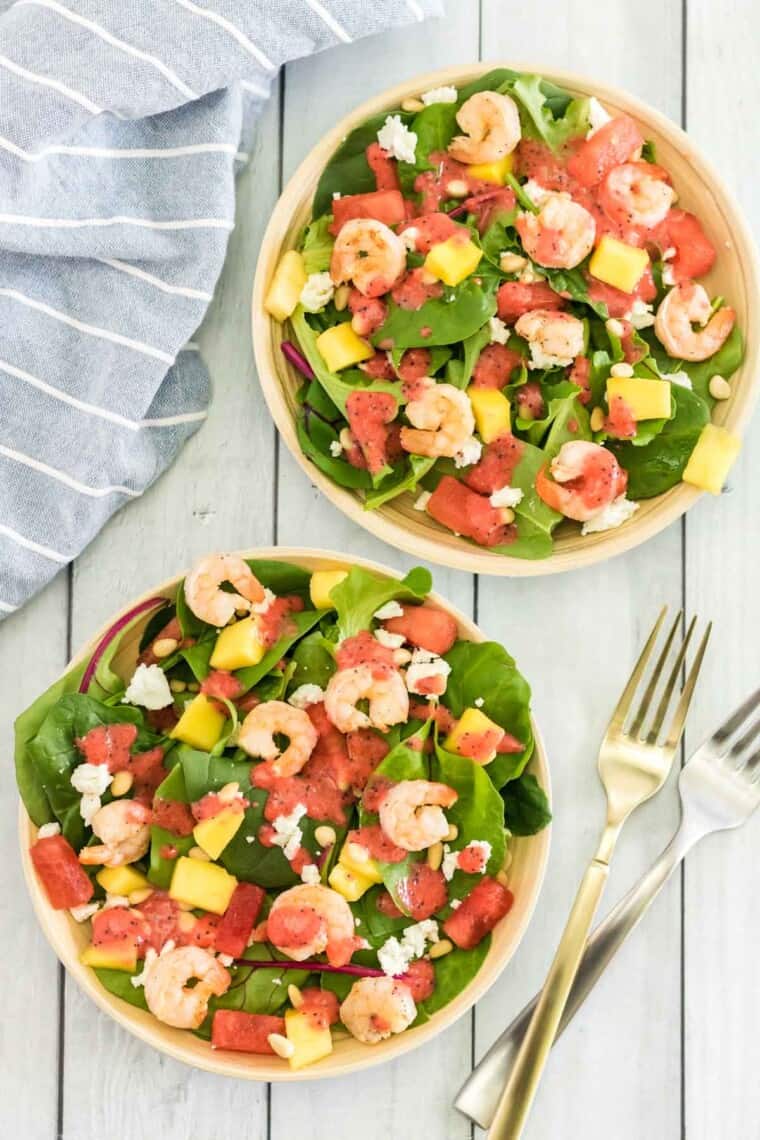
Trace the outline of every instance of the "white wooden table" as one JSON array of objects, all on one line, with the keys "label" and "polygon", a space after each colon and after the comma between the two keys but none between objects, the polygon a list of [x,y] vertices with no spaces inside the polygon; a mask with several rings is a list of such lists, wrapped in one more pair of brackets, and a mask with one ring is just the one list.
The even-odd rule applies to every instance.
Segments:
[{"label": "white wooden table", "polygon": [[[552,766],[555,818],[549,873],[533,922],[513,964],[485,1000],[428,1048],[349,1080],[274,1087],[213,1078],[155,1054],[110,1022],[65,979],[35,922],[21,879],[15,827],[16,795],[9,759],[1,786],[3,887],[0,898],[3,992],[0,1026],[0,1137],[16,1140],[138,1140],[151,1135],[166,1140],[466,1140],[472,1129],[449,1105],[473,1062],[537,986],[545,972],[604,810],[593,762],[601,730],[659,602],[713,617],[716,628],[687,737],[691,746],[760,678],[758,559],[760,544],[753,484],[760,476],[760,426],[757,422],[734,474],[732,493],[699,503],[688,519],[642,549],[598,568],[556,578],[510,582],[435,569],[436,585],[509,647],[531,680]],[[125,600],[209,550],[274,543],[309,544],[362,553],[397,567],[412,562],[352,525],[320,498],[278,442],[257,384],[249,338],[249,297],[258,244],[280,186],[318,137],[358,101],[417,72],[479,58],[571,68],[626,87],[687,127],[734,188],[748,215],[760,224],[760,153],[757,142],[759,12],[750,0],[625,0],[543,0],[537,3],[449,0],[449,18],[289,66],[262,125],[253,167],[241,177],[238,216],[225,271],[199,339],[213,376],[214,399],[209,420],[168,474],[142,500],[121,511],[76,565],[0,630],[0,696],[8,754],[13,716],[60,671],[71,651]],[[760,1135],[760,1023],[758,861],[760,818],[742,831],[709,840],[676,876],[555,1051],[526,1136],[531,1140],[757,1140]],[[609,901],[619,896],[663,845],[678,816],[673,782],[629,826],[610,882]]]}]

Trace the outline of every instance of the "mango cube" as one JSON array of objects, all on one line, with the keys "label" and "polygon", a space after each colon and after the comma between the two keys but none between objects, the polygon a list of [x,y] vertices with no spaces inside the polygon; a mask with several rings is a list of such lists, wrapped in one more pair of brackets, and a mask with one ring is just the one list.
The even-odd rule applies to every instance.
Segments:
[{"label": "mango cube", "polygon": [[349,322],[343,322],[326,330],[317,337],[316,346],[330,372],[336,372],[368,359],[374,355],[374,349],[369,342],[358,336]]},{"label": "mango cube", "polygon": [[333,868],[328,878],[328,884],[349,902],[357,902],[373,884],[375,880],[363,874],[357,874],[343,865],[339,862]]},{"label": "mango cube", "polygon": [[426,257],[424,267],[427,272],[450,286],[455,286],[467,277],[477,268],[482,256],[482,251],[468,238],[463,239],[458,233],[444,241],[433,245]]},{"label": "mango cube", "polygon": [[605,233],[593,254],[589,264],[589,273],[598,279],[626,293],[633,293],[649,263],[649,254],[644,250],[627,244]]},{"label": "mango cube", "polygon": [[116,867],[104,867],[96,876],[97,882],[110,894],[122,896],[127,896],[134,892],[151,886],[147,878],[139,871],[130,866],[120,866]]},{"label": "mango cube", "polygon": [[321,1060],[332,1052],[333,1044],[329,1026],[320,1027],[309,1015],[291,1008],[285,1014],[285,1026],[287,1038],[294,1046],[294,1052],[289,1059],[291,1069],[297,1070]]},{"label": "mango cube", "polygon": [[507,182],[507,174],[512,172],[514,160],[514,152],[492,162],[468,165],[467,172],[469,177],[483,181],[503,185]]},{"label": "mango cube", "polygon": [[373,883],[382,884],[383,876],[377,863],[371,856],[364,859],[356,857],[355,849],[357,845],[347,841],[343,846],[339,856],[338,863],[356,877],[369,879]]},{"label": "mango cube", "polygon": [[488,444],[492,442],[500,435],[510,430],[510,405],[508,400],[499,389],[470,386],[467,391],[471,404],[478,432],[484,444]]},{"label": "mango cube", "polygon": [[668,419],[671,414],[671,386],[670,381],[637,377],[610,377],[607,381],[606,391],[608,403],[614,397],[622,397],[636,421],[663,418]]},{"label": "mango cube", "polygon": [[184,712],[170,734],[172,738],[178,739],[201,751],[210,751],[221,737],[226,715],[220,711],[216,704],[200,692],[194,699],[185,706]]},{"label": "mango cube", "polygon": [[198,846],[209,855],[211,859],[216,860],[234,836],[244,821],[244,812],[231,808],[225,808],[213,817],[201,821],[193,828],[193,836]]},{"label": "mango cube", "polygon": [[466,754],[480,764],[490,763],[497,754],[497,746],[503,735],[503,729],[477,708],[469,707],[464,710],[462,715],[446,737],[443,747],[448,751],[458,753],[464,737],[469,735],[471,743],[475,740],[486,748],[468,748]]},{"label": "mango cube", "polygon": [[169,889],[170,897],[181,903],[220,915],[226,911],[238,880],[219,865],[181,855],[176,864]]},{"label": "mango cube", "polygon": [[729,472],[741,448],[741,440],[723,427],[708,423],[703,429],[682,476],[683,481],[713,494],[720,494]]},{"label": "mango cube", "polygon": [[285,321],[293,313],[299,302],[300,295],[307,278],[301,254],[293,249],[283,255],[275,271],[264,301],[264,307],[276,320]]},{"label": "mango cube", "polygon": [[232,671],[237,669],[259,664],[267,651],[261,636],[257,616],[253,615],[247,618],[237,621],[221,630],[219,634],[210,658],[211,668]]},{"label": "mango cube", "polygon": [[111,946],[87,946],[80,956],[80,962],[93,968],[121,970],[132,973],[137,969],[137,949],[136,944],[125,942],[115,943]]},{"label": "mango cube", "polygon": [[330,597],[330,591],[348,577],[348,572],[344,570],[322,570],[313,572],[310,582],[310,597],[315,609],[334,609],[335,607]]}]

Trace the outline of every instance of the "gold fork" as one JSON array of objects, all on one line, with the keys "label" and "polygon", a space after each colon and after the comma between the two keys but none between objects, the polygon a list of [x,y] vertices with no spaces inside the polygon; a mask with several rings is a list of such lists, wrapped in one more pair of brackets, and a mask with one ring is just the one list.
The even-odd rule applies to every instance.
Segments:
[{"label": "gold fork", "polygon": [[657,689],[683,615],[679,613],[669,632],[630,726],[626,729],[636,694],[645,674],[667,612],[665,606],[656,621],[610,721],[599,752],[598,771],[607,796],[607,820],[597,852],[586,870],[540,997],[524,1037],[488,1133],[489,1140],[519,1140],[526,1121],[574,979],[580,963],[590,928],[609,874],[609,866],[622,826],[632,811],[658,791],[667,779],[678,745],[712,628],[709,624],[699,646],[662,744],[658,742],[697,619],[691,620],[645,736],[642,731],[655,702]]}]

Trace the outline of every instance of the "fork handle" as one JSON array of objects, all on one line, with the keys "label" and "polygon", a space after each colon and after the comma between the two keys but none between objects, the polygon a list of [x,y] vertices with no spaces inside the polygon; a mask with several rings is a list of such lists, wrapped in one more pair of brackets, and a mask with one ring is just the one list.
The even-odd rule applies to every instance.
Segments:
[{"label": "fork handle", "polygon": [[609,863],[596,858],[590,864],[582,881],[544,986],[524,1036],[506,1086],[501,1095],[488,1136],[490,1140],[519,1140],[530,1109],[569,994],[581,960],[590,928],[609,874]]},{"label": "fork handle", "polygon": [[[583,1003],[610,962],[685,856],[689,846],[680,831],[636,885],[624,896],[590,937],[558,1026],[556,1038],[562,1033]],[[482,1128],[487,1129],[493,1121],[500,1095],[538,1001],[538,994],[524,1008],[494,1043],[463,1085],[454,1103],[456,1108]]]}]

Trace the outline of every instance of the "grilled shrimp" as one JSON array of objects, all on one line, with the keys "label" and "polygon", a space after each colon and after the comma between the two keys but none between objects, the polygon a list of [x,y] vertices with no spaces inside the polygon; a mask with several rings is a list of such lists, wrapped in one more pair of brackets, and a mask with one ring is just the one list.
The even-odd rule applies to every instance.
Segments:
[{"label": "grilled shrimp", "polygon": [[331,257],[330,272],[333,282],[337,285],[350,281],[360,293],[368,297],[378,297],[388,292],[406,271],[406,245],[385,223],[369,218],[355,218],[344,223],[337,236]]},{"label": "grilled shrimp", "polygon": [[536,490],[540,498],[552,508],[577,521],[587,522],[625,492],[627,481],[626,472],[622,469],[613,453],[601,445],[585,441],[577,440],[566,442],[551,462],[550,469],[553,480],[547,477],[545,467],[540,470],[536,479]]},{"label": "grilled shrimp", "polygon": [[[325,693],[324,704],[329,719],[340,732],[346,733],[373,726],[382,732],[387,732],[390,726],[405,722],[408,716],[409,696],[403,677],[397,670],[383,665],[362,664],[337,671],[329,681]],[[361,699],[367,699],[369,703],[368,714],[355,707]]]},{"label": "grilled shrimp", "polygon": [[[654,329],[658,339],[672,357],[692,362],[705,360],[718,351],[726,341],[735,324],[735,311],[726,305],[713,314],[708,293],[703,286],[692,281],[684,281],[671,289],[660,304],[656,314]],[[702,326],[695,330],[694,325]]]},{"label": "grilled shrimp", "polygon": [[80,862],[87,865],[119,866],[137,861],[146,853],[150,845],[151,810],[143,804],[130,799],[112,801],[99,809],[93,817],[91,826],[95,835],[103,842],[99,845],[83,847],[79,854]]},{"label": "grilled shrimp", "polygon": [[332,965],[346,965],[358,945],[352,911],[345,898],[331,887],[304,884],[292,887],[276,897],[267,918],[267,939],[280,951],[295,961],[303,961],[325,951]]},{"label": "grilled shrimp", "polygon": [[[215,554],[205,557],[196,564],[185,579],[184,588],[187,604],[194,614],[203,621],[218,628],[225,626],[234,616],[237,610],[250,610],[252,605],[262,602],[265,597],[264,589],[245,561],[234,555]],[[236,592],[224,592],[221,587],[226,581],[234,586]]]},{"label": "grilled shrimp", "polygon": [[390,977],[364,977],[355,982],[340,1007],[341,1021],[355,1038],[364,1044],[376,1044],[394,1034],[402,1032],[414,1021],[417,1011],[410,989],[404,982]]},{"label": "grilled shrimp", "polygon": [[580,264],[593,248],[596,235],[596,223],[591,213],[567,194],[551,192],[542,196],[537,213],[523,212],[518,215],[515,224],[526,252],[538,265],[555,268],[572,268]]},{"label": "grilled shrimp", "polygon": [[407,851],[421,851],[442,840],[449,831],[449,823],[442,809],[451,807],[458,799],[458,793],[448,785],[418,779],[400,781],[387,792],[379,806],[379,819],[382,830],[393,843]]},{"label": "grilled shrimp", "polygon": [[406,414],[413,427],[402,427],[400,434],[401,445],[407,452],[428,457],[453,457],[459,452],[474,432],[475,422],[471,403],[466,393],[450,384],[430,381],[422,390],[420,395],[406,404]]},{"label": "grilled shrimp", "polygon": [[638,226],[649,229],[659,224],[666,216],[676,196],[675,192],[668,180],[667,172],[662,168],[646,162],[628,162],[614,167],[606,177],[599,192],[604,211],[614,221],[622,225]]},{"label": "grilled shrimp", "polygon": [[[145,999],[149,1009],[157,1019],[173,1027],[184,1029],[197,1029],[207,1016],[209,999],[212,995],[219,996],[227,991],[231,980],[229,972],[208,950],[195,946],[186,946],[166,950],[147,967],[144,988]],[[190,987],[186,984],[196,978],[196,984]]]},{"label": "grilled shrimp", "polygon": [[456,114],[456,121],[465,134],[453,137],[447,150],[455,160],[467,164],[476,164],[493,162],[512,152],[520,141],[521,133],[519,115],[516,104],[510,96],[490,91],[483,91],[475,94],[465,101]]},{"label": "grilled shrimp", "polygon": [[576,358],[584,353],[584,329],[582,321],[570,314],[556,311],[536,309],[522,315],[514,325],[516,333],[528,341],[531,355],[529,367],[535,369],[571,365]]},{"label": "grilled shrimp", "polygon": [[[279,700],[271,700],[258,705],[249,712],[241,726],[237,742],[249,755],[271,761],[272,774],[278,777],[292,776],[301,770],[308,760],[317,742],[318,733],[306,711]],[[274,739],[276,734],[288,737],[288,745],[282,752]]]}]

